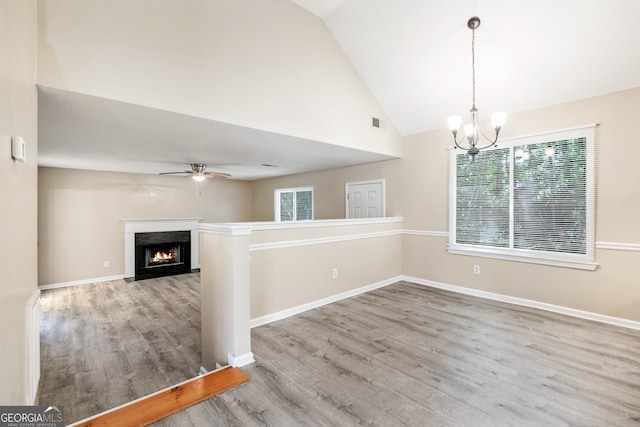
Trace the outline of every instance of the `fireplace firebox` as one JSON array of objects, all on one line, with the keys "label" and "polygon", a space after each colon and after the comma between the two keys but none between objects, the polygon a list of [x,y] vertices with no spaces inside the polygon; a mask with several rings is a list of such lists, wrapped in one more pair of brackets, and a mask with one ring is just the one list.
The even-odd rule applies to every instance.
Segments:
[{"label": "fireplace firebox", "polygon": [[145,279],[170,275],[186,273],[191,272],[191,231],[170,231],[163,232],[135,233],[135,280]]}]

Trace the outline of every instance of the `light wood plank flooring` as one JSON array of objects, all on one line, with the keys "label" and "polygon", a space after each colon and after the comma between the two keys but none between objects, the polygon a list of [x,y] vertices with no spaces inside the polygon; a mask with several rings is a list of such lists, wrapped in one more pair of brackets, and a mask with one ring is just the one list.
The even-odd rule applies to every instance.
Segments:
[{"label": "light wood plank flooring", "polygon": [[252,330],[252,344],[257,363],[243,369],[253,378],[250,382],[155,424],[159,426],[310,426],[348,426],[359,425],[402,426],[635,426],[640,425],[640,332],[633,331],[404,283],[396,284]]},{"label": "light wood plank flooring", "polygon": [[291,318],[252,329],[252,348],[257,362],[242,369],[253,378],[250,382],[158,422],[155,426],[305,426],[309,425],[346,426],[361,424],[394,426],[640,426],[640,332],[400,282],[390,286],[316,309]]},{"label": "light wood plank flooring", "polygon": [[194,377],[198,374],[201,364],[200,314],[200,289],[199,272],[181,275],[145,280],[128,283],[122,280],[43,291],[41,295],[41,377],[38,401],[43,405],[64,405],[66,422],[71,423],[107,410]]}]

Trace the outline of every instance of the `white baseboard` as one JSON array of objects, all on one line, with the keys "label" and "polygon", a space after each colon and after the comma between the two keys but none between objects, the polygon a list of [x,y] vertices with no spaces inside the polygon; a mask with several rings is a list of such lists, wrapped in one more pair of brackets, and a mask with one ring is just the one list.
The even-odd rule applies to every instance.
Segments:
[{"label": "white baseboard", "polygon": [[36,289],[30,298],[27,305],[27,362],[27,375],[26,400],[29,405],[34,405],[37,395],[41,371],[40,370],[40,329],[39,325],[40,317],[40,290]]},{"label": "white baseboard", "polygon": [[538,309],[574,317],[627,328],[636,330],[640,330],[640,322],[571,308],[515,297],[463,287],[407,276],[402,276],[402,280],[426,286],[487,299]]},{"label": "white baseboard", "polygon": [[360,294],[389,285],[403,279],[399,276],[382,281],[338,294],[297,306],[270,314],[253,319],[250,322],[250,327],[252,328],[287,318],[321,306],[335,302]]},{"label": "white baseboard", "polygon": [[75,281],[65,282],[53,284],[41,285],[39,287],[40,290],[45,290],[76,286],[84,285],[94,283],[124,279],[124,274],[119,275],[111,276],[96,278],[79,280]]},{"label": "white baseboard", "polygon": [[228,355],[228,362],[230,366],[235,367],[240,367],[245,366],[251,364],[255,362],[252,351],[238,356],[235,356],[230,353]]}]

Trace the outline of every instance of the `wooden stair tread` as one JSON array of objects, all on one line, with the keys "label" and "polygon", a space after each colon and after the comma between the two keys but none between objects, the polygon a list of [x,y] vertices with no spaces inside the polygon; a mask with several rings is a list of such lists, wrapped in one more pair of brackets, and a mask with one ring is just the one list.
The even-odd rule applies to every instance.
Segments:
[{"label": "wooden stair tread", "polygon": [[145,426],[201,402],[250,380],[250,377],[239,368],[228,367],[192,379],[173,387],[134,401],[120,407],[81,421],[73,426],[84,427],[107,426]]}]

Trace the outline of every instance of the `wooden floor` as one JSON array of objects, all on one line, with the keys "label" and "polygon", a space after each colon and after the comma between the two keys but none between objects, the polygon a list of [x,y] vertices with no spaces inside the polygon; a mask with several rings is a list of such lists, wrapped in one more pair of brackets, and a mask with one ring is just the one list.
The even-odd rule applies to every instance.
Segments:
[{"label": "wooden floor", "polygon": [[[307,312],[297,316],[252,329],[252,347],[257,363],[243,368],[251,378],[250,382],[158,422],[155,426],[309,426],[350,426],[360,424],[392,426],[640,426],[640,332],[400,282],[396,284]],[[86,405],[87,396],[80,392],[76,403],[67,401],[64,406]]]},{"label": "wooden floor", "polygon": [[41,376],[38,402],[43,405],[64,405],[66,423],[75,422],[189,379],[198,374],[201,364],[200,313],[200,291],[199,273],[138,281],[129,283],[122,280],[41,291]]}]

